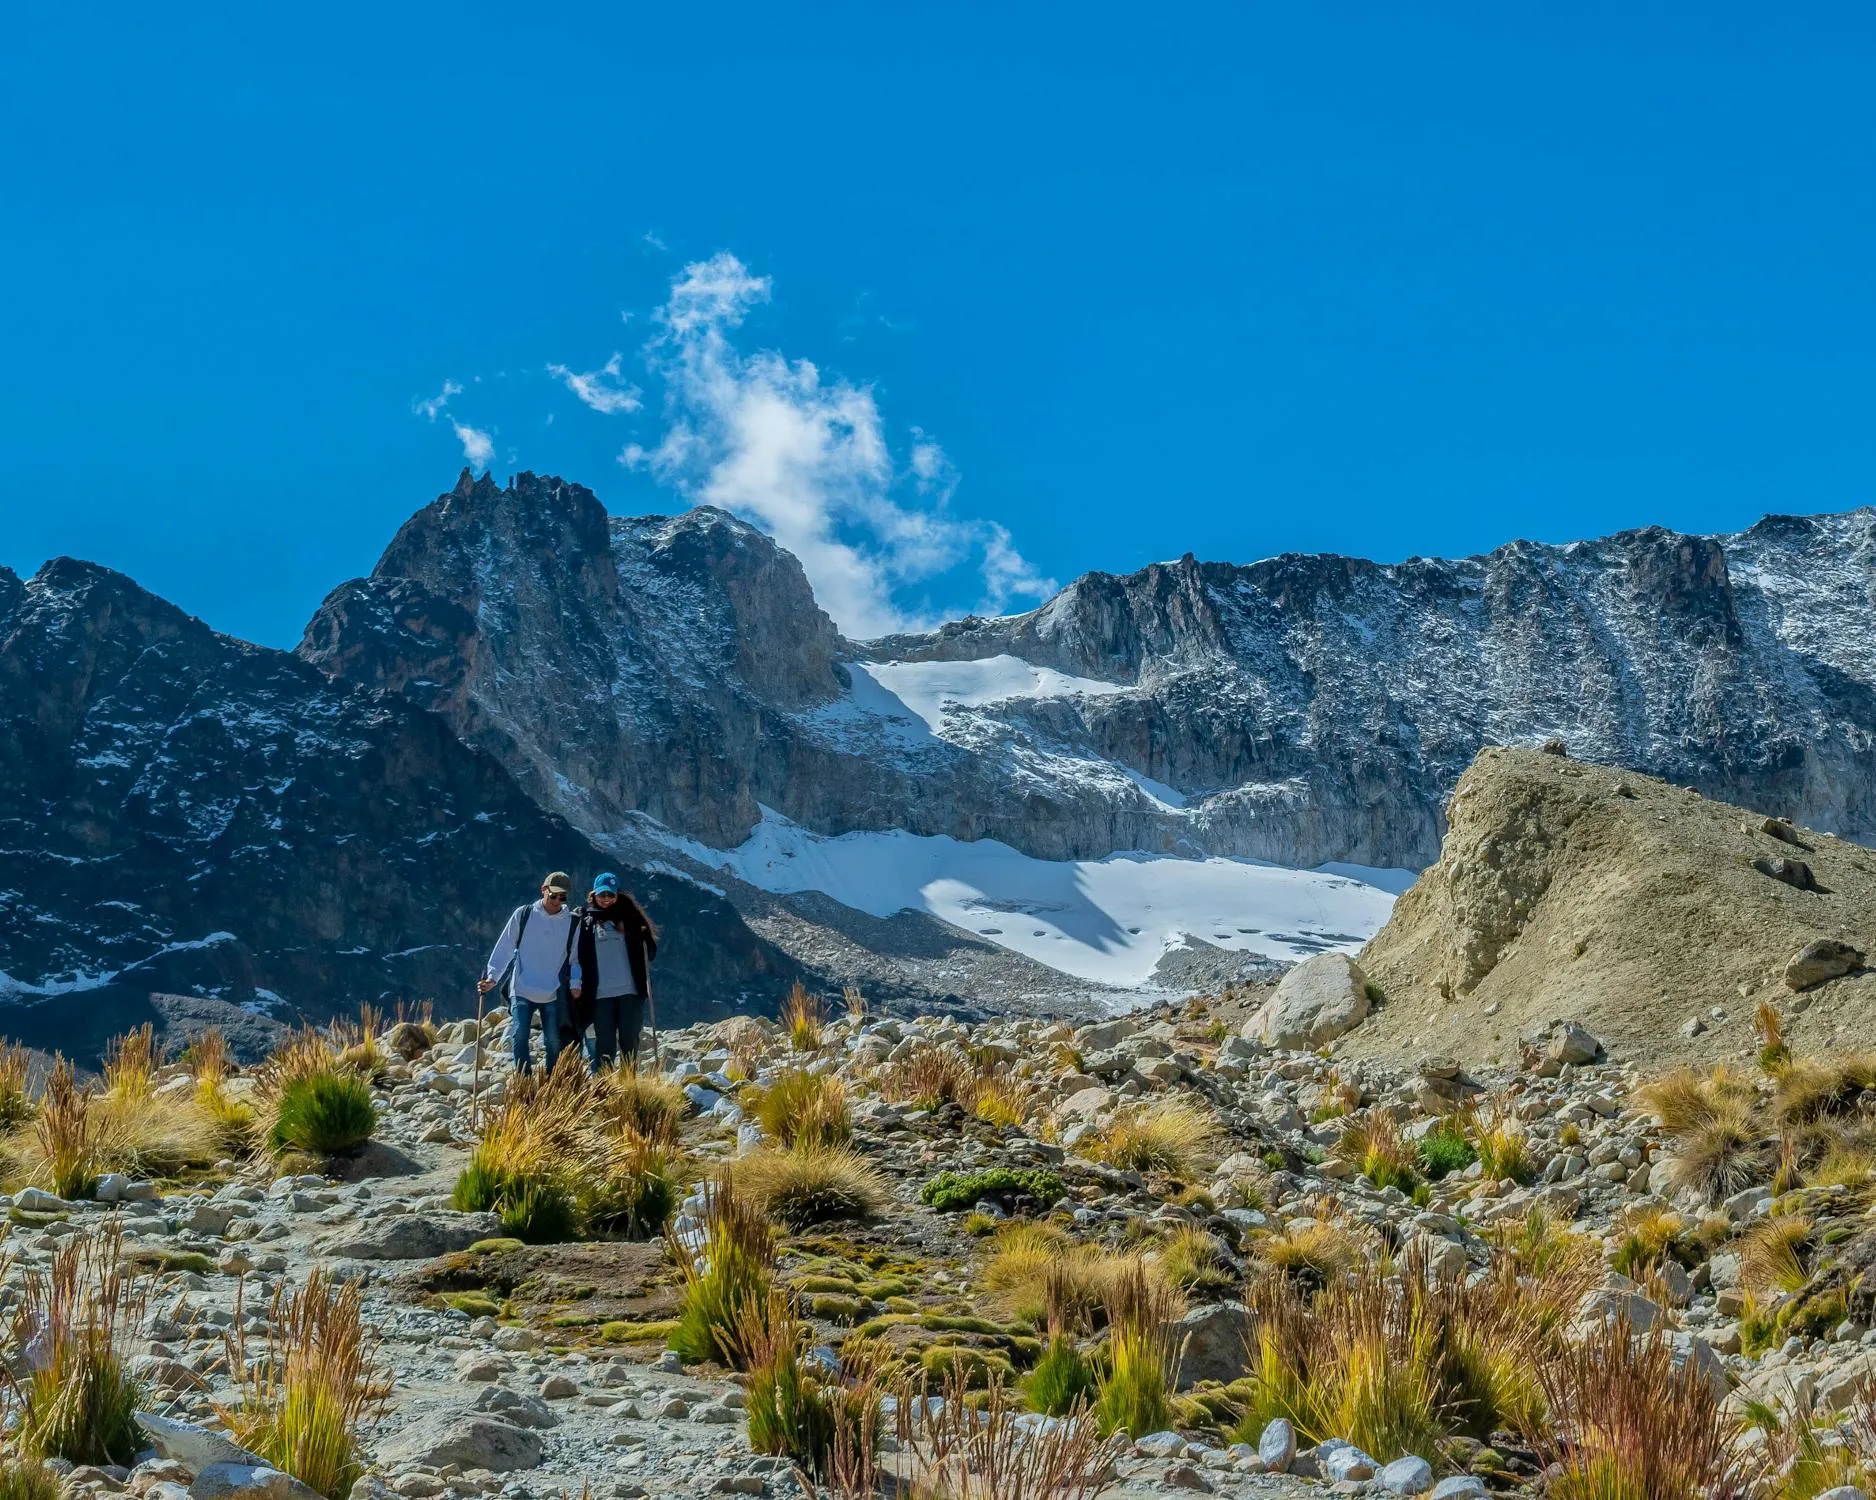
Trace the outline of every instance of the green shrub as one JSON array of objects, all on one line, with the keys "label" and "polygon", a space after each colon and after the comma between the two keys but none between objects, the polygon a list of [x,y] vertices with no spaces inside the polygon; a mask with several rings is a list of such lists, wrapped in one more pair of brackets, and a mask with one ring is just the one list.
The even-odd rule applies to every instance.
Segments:
[{"label": "green shrub", "polygon": [[56,1250],[49,1270],[29,1273],[22,1312],[43,1343],[44,1359],[14,1387],[19,1412],[12,1436],[20,1451],[30,1459],[61,1459],[77,1464],[129,1466],[145,1441],[134,1417],[143,1402],[140,1386],[127,1369],[120,1348],[136,1319],[136,1307],[124,1276],[120,1236],[108,1231],[91,1240],[68,1239]]},{"label": "green shrub", "polygon": [[275,1104],[275,1116],[267,1139],[276,1157],[293,1150],[315,1156],[330,1156],[354,1149],[369,1140],[377,1122],[369,1084],[365,1079],[330,1069],[291,1079],[285,1086]]},{"label": "green shrub", "polygon": [[1048,1415],[1063,1416],[1078,1404],[1093,1399],[1097,1385],[1095,1369],[1069,1336],[1057,1335],[1051,1339],[1038,1362],[1023,1382],[1023,1390],[1031,1409]]},{"label": "green shrub", "polygon": [[1417,1152],[1422,1171],[1428,1180],[1436,1182],[1453,1173],[1462,1171],[1478,1160],[1478,1154],[1460,1123],[1442,1119],[1417,1142]]},{"label": "green shrub", "polygon": [[801,1350],[804,1332],[781,1292],[772,1290],[765,1302],[746,1309],[738,1342],[739,1352],[748,1369],[747,1416],[749,1445],[755,1453],[788,1457],[806,1473],[825,1478],[838,1455],[870,1454],[878,1449],[883,1426],[880,1394],[871,1379],[850,1383],[803,1360]]},{"label": "green shrub", "polygon": [[922,1202],[939,1211],[954,1211],[971,1207],[981,1199],[1009,1193],[1023,1193],[1047,1207],[1065,1196],[1066,1190],[1058,1175],[1042,1169],[995,1168],[971,1173],[942,1172],[924,1184],[919,1195]]}]

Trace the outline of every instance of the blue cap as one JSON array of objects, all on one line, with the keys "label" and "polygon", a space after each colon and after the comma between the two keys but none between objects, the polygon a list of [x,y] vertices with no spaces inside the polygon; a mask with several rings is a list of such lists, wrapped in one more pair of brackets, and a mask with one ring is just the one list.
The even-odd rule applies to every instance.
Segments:
[{"label": "blue cap", "polygon": [[595,879],[592,888],[595,893],[603,892],[617,894],[620,890],[620,883],[619,878],[615,873],[609,872],[600,873]]}]

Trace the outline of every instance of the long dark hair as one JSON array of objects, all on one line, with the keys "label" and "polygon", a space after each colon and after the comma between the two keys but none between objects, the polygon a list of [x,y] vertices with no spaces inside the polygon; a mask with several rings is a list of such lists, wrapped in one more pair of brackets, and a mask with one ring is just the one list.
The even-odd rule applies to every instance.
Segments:
[{"label": "long dark hair", "polygon": [[595,923],[610,922],[624,935],[629,937],[636,934],[646,947],[648,955],[655,954],[658,940],[657,930],[643,907],[633,895],[621,889],[615,893],[615,901],[610,909],[603,908],[598,904],[596,891],[589,891],[587,902],[587,914]]}]

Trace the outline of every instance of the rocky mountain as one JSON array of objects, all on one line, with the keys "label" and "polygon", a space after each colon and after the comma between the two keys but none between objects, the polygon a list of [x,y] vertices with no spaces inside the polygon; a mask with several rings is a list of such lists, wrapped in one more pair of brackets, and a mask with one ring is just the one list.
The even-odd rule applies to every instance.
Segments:
[{"label": "rocky mountain", "polygon": [[887,828],[1005,842],[1039,858],[1099,858],[1119,849],[1418,868],[1438,857],[1445,798],[1481,746],[1563,737],[1581,758],[1632,767],[1856,839],[1876,834],[1876,511],[1766,520],[1739,535],[1695,538],[1652,528],[1560,547],[1516,542],[1481,558],[1382,565],[1336,556],[1284,556],[1245,566],[1183,559],[1123,576],[1089,573],[1029,615],[957,621],[929,634],[846,642],[816,605],[798,564],[757,530],[719,511],[612,520],[586,489],[522,473],[506,488],[465,475],[402,528],[371,576],[336,589],[309,625],[300,655],[337,679],[400,694],[506,765],[536,800],[603,844],[654,823],[717,849],[741,843],[769,810],[822,835]]},{"label": "rocky mountain", "polygon": [[[59,558],[26,582],[0,568],[0,992],[8,1035],[88,1056],[102,1038],[165,1011],[165,994],[205,996],[292,1019],[432,999],[445,1014],[473,1006],[472,980],[502,918],[555,865],[587,878],[610,860],[554,813],[540,809],[496,759],[461,742],[441,717],[330,679],[295,656],[223,637],[117,573]],[[752,986],[765,992],[793,967],[718,898],[692,884],[643,873],[634,877],[657,908],[683,920],[657,969],[667,1016],[716,1014]]]}]

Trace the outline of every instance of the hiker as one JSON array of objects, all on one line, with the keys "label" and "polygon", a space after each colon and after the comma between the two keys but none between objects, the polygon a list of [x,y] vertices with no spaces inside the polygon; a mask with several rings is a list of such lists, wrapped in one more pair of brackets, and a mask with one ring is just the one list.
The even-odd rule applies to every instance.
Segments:
[{"label": "hiker", "polygon": [[550,1073],[571,1034],[567,995],[581,985],[582,972],[576,946],[578,924],[565,903],[572,884],[566,872],[554,871],[543,880],[539,901],[517,908],[509,918],[489,958],[484,976],[477,983],[483,994],[505,979],[512,1009],[511,1036],[514,1065],[518,1075],[531,1072],[529,1033],[536,1014],[540,1018],[546,1067]]},{"label": "hiker", "polygon": [[648,966],[657,949],[657,932],[637,899],[622,890],[617,874],[605,872],[595,878],[587,903],[579,911],[578,954],[582,979],[572,992],[572,1032],[575,1039],[584,1036],[590,1023],[592,1034],[586,1045],[594,1070],[613,1064],[622,1052],[628,1066],[636,1066],[645,1001],[648,994]]}]

